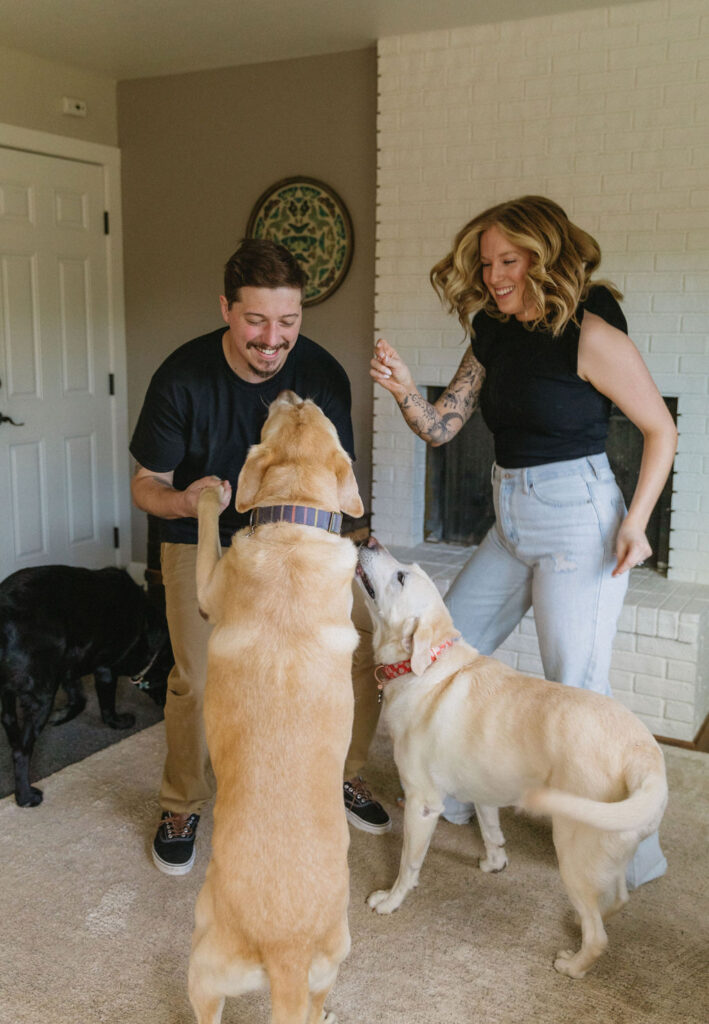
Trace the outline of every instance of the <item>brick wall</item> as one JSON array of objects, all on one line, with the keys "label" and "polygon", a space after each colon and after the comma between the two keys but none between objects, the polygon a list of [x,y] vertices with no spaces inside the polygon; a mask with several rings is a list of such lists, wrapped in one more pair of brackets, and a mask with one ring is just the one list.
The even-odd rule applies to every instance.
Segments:
[{"label": "brick wall", "polygon": [[[621,287],[630,331],[663,394],[678,396],[680,438],[676,466],[669,579],[709,583],[709,31],[709,12],[704,0],[650,0],[642,3],[383,39],[379,43],[378,180],[376,330],[402,352],[420,385],[448,383],[462,356],[461,331],[454,318],[445,316],[426,278],[432,264],[449,250],[454,233],[470,216],[496,202],[532,191],[551,196],[600,241],[603,254],[601,271]],[[376,388],[374,419],[373,528],[384,543],[415,544],[423,537],[424,445],[405,427],[390,395]]]}]

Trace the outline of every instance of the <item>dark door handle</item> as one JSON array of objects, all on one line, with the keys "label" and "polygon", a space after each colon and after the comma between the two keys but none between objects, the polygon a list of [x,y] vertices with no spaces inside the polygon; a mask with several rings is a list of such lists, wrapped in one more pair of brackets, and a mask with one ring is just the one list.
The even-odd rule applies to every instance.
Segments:
[{"label": "dark door handle", "polygon": [[4,415],[5,414],[0,413],[0,425],[6,422],[12,425],[17,427],[24,426],[24,423],[19,423],[15,422],[12,418]]}]

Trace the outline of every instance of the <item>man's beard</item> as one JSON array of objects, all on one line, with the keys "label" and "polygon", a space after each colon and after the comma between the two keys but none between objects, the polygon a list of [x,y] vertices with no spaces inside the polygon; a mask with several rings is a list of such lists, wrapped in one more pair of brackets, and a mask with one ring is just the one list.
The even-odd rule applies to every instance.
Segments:
[{"label": "man's beard", "polygon": [[[284,365],[285,359],[276,366],[272,368],[264,369],[252,363],[248,363],[253,373],[264,380],[267,380],[277,374]],[[247,345],[247,350],[254,349],[258,354],[259,350],[258,345],[251,343]],[[288,353],[288,345],[279,345],[278,351],[284,350]]]},{"label": "man's beard", "polygon": [[253,365],[250,365],[252,372],[257,376],[265,380],[269,379],[278,373],[284,364],[282,362],[279,367],[269,370],[263,370]]}]

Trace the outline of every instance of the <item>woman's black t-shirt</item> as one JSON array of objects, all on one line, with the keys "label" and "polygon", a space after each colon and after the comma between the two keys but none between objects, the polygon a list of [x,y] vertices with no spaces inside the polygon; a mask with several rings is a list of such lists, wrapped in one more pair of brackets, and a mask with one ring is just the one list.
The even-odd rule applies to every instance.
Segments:
[{"label": "woman's black t-shirt", "polygon": [[[579,458],[605,451],[611,401],[578,376],[577,371],[580,327],[570,322],[558,338],[543,329],[531,330],[513,317],[503,323],[480,310],[473,319],[472,352],[486,370],[480,397],[480,408],[486,424],[494,436],[496,464],[506,468],[517,468]],[[576,314],[580,324],[585,309],[597,316],[626,333],[627,324],[620,306],[607,288],[596,285]]]},{"label": "woman's black t-shirt", "polygon": [[[229,481],[235,493],[238,476],[250,447],[259,441],[270,403],[285,388],[314,401],[333,422],[345,451],[354,459],[350,385],[346,373],[334,357],[307,337],[299,335],[281,370],[269,380],[252,384],[241,379],[230,367],[222,349],[224,327],[182,345],[165,360],[152,377],[129,450],[140,465],[154,472],[173,472],[173,485],[181,491],[194,481],[210,474]],[[160,534],[163,541],[194,544],[197,540],[197,519],[160,520]],[[222,544],[229,544],[233,532],[248,523],[249,515],[236,512],[233,499],[219,519]]]}]

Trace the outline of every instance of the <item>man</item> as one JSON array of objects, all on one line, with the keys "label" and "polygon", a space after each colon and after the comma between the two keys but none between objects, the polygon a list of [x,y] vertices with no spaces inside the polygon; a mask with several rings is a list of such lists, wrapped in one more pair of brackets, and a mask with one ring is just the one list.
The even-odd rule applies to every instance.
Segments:
[{"label": "man", "polygon": [[[220,520],[221,543],[228,547],[233,532],[248,523],[248,516],[235,511],[232,492],[250,445],[258,442],[269,404],[284,388],[313,399],[333,422],[344,448],[354,457],[349,380],[339,363],[319,345],[299,334],[306,274],[286,248],[267,240],[244,239],[226,265],[221,310],[226,326],[182,345],[165,360],[153,377],[129,448],[137,463],[131,486],[134,504],[161,520],[161,559],[168,623],[176,663],[169,678],[165,713],[167,753],[159,800],[164,811],[153,844],[153,861],[162,872],[173,875],[187,874],[195,860],[195,836],[201,810],[215,789],[201,717],[210,627],[199,615],[195,578],[198,498],[202,488],[221,482],[228,486]],[[373,799],[359,776],[376,723],[376,690],[372,681],[371,624],[356,587],[358,601],[352,616],[364,639],[354,660],[355,720],[352,746],[345,767],[344,798],[349,820],[358,827],[374,833],[388,830],[392,824],[385,810]],[[293,793],[293,800],[308,800],[308,794]]]}]

